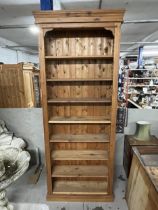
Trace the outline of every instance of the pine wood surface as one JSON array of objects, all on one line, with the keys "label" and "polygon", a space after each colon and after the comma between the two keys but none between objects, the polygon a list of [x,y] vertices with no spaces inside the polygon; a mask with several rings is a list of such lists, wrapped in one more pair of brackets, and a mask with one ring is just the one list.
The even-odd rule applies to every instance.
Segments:
[{"label": "pine wood surface", "polygon": [[[40,60],[42,67],[42,87],[44,116],[45,140],[48,176],[47,175],[48,193],[47,198],[50,200],[77,200],[84,201],[88,200],[111,201],[113,197],[113,174],[115,139],[117,99],[117,79],[119,53],[120,31],[120,23],[122,22],[124,10],[94,10],[90,11],[84,11],[34,12],[35,19],[41,28],[40,47]],[[90,181],[86,179],[90,177]]]},{"label": "pine wood surface", "polygon": [[95,82],[102,81],[112,81],[112,79],[110,78],[89,78],[91,79],[87,78],[63,78],[55,79],[57,78],[53,78],[51,79],[47,79],[47,82],[84,82],[84,81],[89,82],[93,82],[97,81]]},{"label": "pine wood surface", "polygon": [[[101,165],[98,166],[94,165],[89,166],[85,165],[58,165],[53,168],[55,169],[52,169],[52,177],[84,177],[88,177],[86,178],[93,177],[103,177],[103,178],[108,176],[108,170],[107,166]],[[92,172],[93,170],[93,174]]]},{"label": "pine wood surface", "polygon": [[[142,148],[142,146],[144,146],[143,149],[144,151],[146,146],[147,147],[150,146],[150,152],[151,150],[151,146],[158,146],[158,140],[155,135],[154,137],[153,134],[150,139],[150,141],[140,141],[135,139],[133,135],[125,135],[124,144],[124,148],[123,165],[127,176],[128,178],[130,170],[133,154],[133,149],[132,149],[134,146]],[[145,156],[146,157],[147,153]],[[153,149],[154,151],[154,148]]]},{"label": "pine wood surface", "polygon": [[108,153],[107,151],[99,150],[55,150],[57,151],[52,151],[52,159],[55,160],[107,160],[108,158]]},{"label": "pine wood surface", "polygon": [[54,182],[53,193],[56,194],[82,194],[105,194],[106,196],[107,192],[107,182],[105,181],[72,181],[56,181]]},{"label": "pine wood surface", "polygon": [[58,98],[54,99],[50,99],[49,98],[48,103],[105,103],[103,104],[107,103],[111,103],[111,101],[105,98]]},{"label": "pine wood surface", "polygon": [[104,134],[87,134],[83,135],[85,134],[80,135],[78,134],[79,135],[73,134],[68,134],[60,135],[62,134],[59,134],[55,135],[51,135],[50,140],[50,142],[92,142],[90,143],[95,142],[109,142],[109,140],[110,140],[108,135]]},{"label": "pine wood surface", "polygon": [[52,123],[64,124],[69,123],[67,124],[71,123],[75,123],[80,124],[84,123],[85,125],[85,123],[89,124],[87,123],[94,124],[92,123],[97,124],[110,124],[111,122],[112,121],[108,120],[108,118],[97,116],[91,117],[85,116],[87,117],[66,117],[68,118],[64,117],[53,117],[47,122]]},{"label": "pine wood surface", "polygon": [[[35,94],[35,90],[33,81],[34,73],[35,75],[34,70],[29,64],[26,70],[25,65],[22,64],[22,63],[20,64],[6,64],[0,65],[0,99],[1,97],[0,104],[0,108],[26,108],[35,107],[36,105]],[[36,75],[39,76],[39,73],[36,72]]]},{"label": "pine wood surface", "polygon": [[[157,161],[157,166],[155,166],[151,168],[150,166],[153,162],[152,158],[152,154],[155,154],[155,152],[158,152],[158,147],[156,146],[141,146],[137,148],[135,146],[134,150],[134,154],[132,162],[132,164],[128,181],[127,189],[126,194],[126,198],[129,209],[130,210],[135,210],[139,209],[144,210],[154,210],[158,209],[158,179],[156,178],[158,166],[158,162]],[[146,162],[146,164],[144,164],[143,157],[146,153],[151,155],[150,161]],[[155,170],[152,169],[154,168]]]}]

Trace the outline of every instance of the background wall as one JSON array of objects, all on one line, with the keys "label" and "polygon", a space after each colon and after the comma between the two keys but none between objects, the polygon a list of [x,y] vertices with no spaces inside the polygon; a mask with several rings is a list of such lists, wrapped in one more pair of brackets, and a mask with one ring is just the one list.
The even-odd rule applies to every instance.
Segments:
[{"label": "background wall", "polygon": [[0,111],[0,119],[5,121],[6,125],[7,126],[9,130],[13,131],[17,137],[20,137],[27,141],[28,145],[29,145],[29,149],[35,149],[37,146],[40,150],[42,155],[42,159],[44,155],[44,141],[43,124],[42,109],[40,108],[29,108],[31,109],[25,108],[1,108]]},{"label": "background wall", "polygon": [[[0,62],[2,62],[6,64],[16,64],[20,62],[26,62],[39,63],[39,60],[38,55],[34,55],[24,52],[17,50],[18,51],[14,50],[5,48],[2,46],[17,46],[18,44],[5,39],[0,37]],[[27,49],[22,49],[25,50]]]},{"label": "background wall", "polygon": [[[126,128],[125,126],[125,130],[124,133],[130,135],[134,134],[136,129],[136,122],[139,121],[149,121],[151,124],[151,134],[156,136],[158,139],[158,110],[154,109],[153,110],[141,109],[128,109],[128,123]],[[116,147],[116,164],[118,165],[122,165],[123,163],[123,157],[124,139],[124,134],[117,134]]]},{"label": "background wall", "polygon": [[[24,138],[28,143],[29,144],[29,148],[32,148],[39,147],[43,157],[44,155],[44,139],[43,126],[42,109],[40,108],[33,108],[29,109],[25,108],[17,109],[13,108],[15,109],[0,109],[0,119],[4,120],[6,123],[8,128],[13,131],[16,135],[17,136]],[[135,132],[135,122],[140,120],[144,120],[148,121],[152,124],[151,129],[151,134],[156,135],[158,138],[158,110],[145,110],[133,109],[129,109],[128,112],[128,124],[126,128],[125,129],[125,134],[134,134]],[[124,134],[117,134],[116,142],[115,163],[117,165],[122,165],[123,159]]]}]

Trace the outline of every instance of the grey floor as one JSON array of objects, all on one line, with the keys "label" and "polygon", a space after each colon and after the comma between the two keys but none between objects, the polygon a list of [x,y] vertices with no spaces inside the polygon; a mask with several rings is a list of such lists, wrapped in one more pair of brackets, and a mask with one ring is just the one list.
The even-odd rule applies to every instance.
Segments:
[{"label": "grey floor", "polygon": [[[42,210],[45,208],[35,208],[35,204],[41,204],[44,204],[48,206],[50,210],[128,210],[127,205],[125,199],[125,191],[126,181],[123,168],[121,167],[117,167],[115,181],[115,199],[113,203],[90,202],[86,202],[82,203],[83,202],[47,202],[45,198],[46,196],[46,174],[44,169],[42,173],[39,182],[35,185],[29,184],[29,177],[32,172],[32,170],[30,170],[22,177],[11,186],[8,188],[7,192],[10,203],[11,202],[16,205],[16,210],[21,210],[26,208],[21,208],[24,203],[28,204],[29,206],[30,207],[25,209],[28,210],[34,210],[34,209],[38,210]],[[31,208],[31,204],[34,204],[32,206]]]}]

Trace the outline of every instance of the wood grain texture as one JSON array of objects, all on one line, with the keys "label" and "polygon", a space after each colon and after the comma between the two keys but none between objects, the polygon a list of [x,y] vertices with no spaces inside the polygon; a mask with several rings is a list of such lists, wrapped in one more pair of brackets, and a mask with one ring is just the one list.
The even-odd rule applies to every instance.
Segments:
[{"label": "wood grain texture", "polygon": [[1,97],[0,104],[0,108],[27,108],[34,107],[36,106],[35,93],[35,89],[33,80],[35,73],[39,79],[39,75],[38,71],[34,72],[35,71],[33,67],[28,65],[26,70],[25,65],[21,64],[6,64],[0,65],[0,99]]},{"label": "wood grain texture", "polygon": [[82,10],[78,11],[68,10],[66,11],[62,10],[57,12],[55,11],[34,11],[33,14],[35,18],[37,24],[41,24],[58,23],[65,23],[69,22],[71,23],[78,22],[76,23],[84,22],[82,23],[90,22],[88,23],[94,22],[99,23],[104,22],[121,22],[123,21],[123,17],[125,10],[123,9],[111,9],[104,10],[106,9],[102,10]]},{"label": "wood grain texture", "polygon": [[[107,166],[100,165],[100,166],[93,165],[89,166],[85,165],[58,165],[60,166],[55,166],[52,172],[52,177],[64,177],[62,178],[69,177],[87,177],[85,178],[94,177],[102,177],[104,178],[108,176],[108,170]],[[92,172],[93,170],[93,174]]]},{"label": "wood grain texture", "polygon": [[110,178],[114,176],[114,161],[115,147],[116,129],[116,125],[117,107],[117,101],[118,83],[118,78],[119,60],[120,42],[120,32],[119,28],[121,27],[121,23],[116,23],[116,27],[114,33],[114,49],[113,47],[114,53],[113,71],[113,78],[112,95],[112,100],[111,125],[111,133],[110,140],[111,138],[110,145],[110,153],[109,170],[109,181],[108,183],[109,185],[108,190],[109,188],[109,193],[112,194],[113,192],[113,179]]},{"label": "wood grain texture", "polygon": [[66,181],[68,182],[60,181],[55,181],[54,184],[53,189],[53,193],[56,194],[70,194],[68,195],[75,194],[82,194],[80,195],[87,194],[107,194],[107,182],[105,181],[72,181]]},{"label": "wood grain texture", "polygon": [[69,123],[76,124],[83,124],[81,123],[86,124],[86,123],[89,124],[110,124],[111,122],[108,118],[95,116],[93,117],[66,117],[68,118],[60,117],[54,117],[50,118],[48,122],[50,123],[59,124],[68,124],[66,123],[71,124]]},{"label": "wood grain texture", "polygon": [[[112,191],[115,139],[115,131],[117,100],[117,77],[119,54],[120,23],[122,22],[124,10],[94,10],[90,11],[82,11],[36,12],[34,13],[36,21],[40,26],[44,33],[43,40],[45,47],[42,59],[45,64],[42,69],[45,71],[44,85],[45,95],[44,100],[46,116],[45,125],[47,127],[46,142],[46,154],[48,161],[49,174],[48,176],[50,181],[50,166],[52,175],[51,182],[52,192],[47,194],[47,198],[50,200],[96,201],[111,201],[113,197]],[[90,176],[91,180],[87,180]]]},{"label": "wood grain texture", "polygon": [[[146,151],[145,147],[150,147],[150,152],[151,154],[151,146],[157,146],[158,146],[158,140],[155,136],[151,136],[151,137],[150,141],[140,141],[135,139],[133,135],[125,135],[124,144],[124,148],[123,165],[127,176],[128,178],[130,170],[133,154],[133,147],[137,146],[135,147],[139,148],[138,147],[142,148],[143,145],[143,149],[141,149],[142,153],[146,152],[147,154],[147,149]],[[152,150],[155,150],[155,147],[154,148],[152,147],[153,148]],[[156,150],[155,153],[156,155]]]},{"label": "wood grain texture", "polygon": [[[158,209],[158,187],[157,189],[158,183],[158,179],[155,179],[158,167],[158,165],[152,168],[149,166],[144,165],[143,160],[143,154],[142,156],[140,152],[139,149],[141,147],[136,148],[135,146],[134,150],[134,154],[131,167],[130,174],[128,181],[126,196],[127,203],[129,208],[129,210],[135,210],[139,209],[144,210],[149,210],[147,209],[153,210]],[[145,151],[147,148],[149,154],[149,150],[152,156],[152,150],[150,151],[150,146],[146,148],[146,145],[145,147]],[[158,147],[155,147],[155,150],[158,150]],[[141,148],[142,151],[143,147],[143,146]],[[155,168],[154,172],[153,168]]]},{"label": "wood grain texture", "polygon": [[51,168],[52,166],[50,154],[51,152],[49,146],[49,134],[48,121],[47,104],[47,95],[46,86],[46,82],[45,61],[44,59],[45,55],[45,45],[43,37],[44,37],[44,33],[43,30],[40,30],[39,43],[39,48],[40,64],[41,72],[40,70],[41,84],[42,102],[43,113],[43,117],[44,133],[45,145],[46,157],[47,175],[47,183],[48,195],[51,195],[52,191],[52,185],[51,172]]},{"label": "wood grain texture", "polygon": [[1,65],[0,72],[0,96],[1,94],[0,107],[3,108],[23,108],[27,107],[25,96],[25,92],[23,78],[23,68],[22,64],[17,64],[19,65],[13,64],[4,64],[6,65]]},{"label": "wood grain texture", "polygon": [[107,151],[99,150],[55,150],[57,151],[52,151],[52,159],[55,160],[107,160],[108,158],[108,153]]},{"label": "wood grain texture", "polygon": [[50,140],[52,142],[92,142],[90,143],[95,142],[109,142],[109,136],[105,134],[84,134],[80,135],[68,134],[60,135],[62,134],[58,134],[56,135],[51,135]]}]

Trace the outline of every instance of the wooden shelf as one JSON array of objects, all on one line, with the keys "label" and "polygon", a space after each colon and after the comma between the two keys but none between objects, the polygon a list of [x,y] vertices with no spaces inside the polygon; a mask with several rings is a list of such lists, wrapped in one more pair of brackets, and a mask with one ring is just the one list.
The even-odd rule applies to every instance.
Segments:
[{"label": "wooden shelf", "polygon": [[110,78],[59,78],[57,79],[54,78],[50,79],[46,79],[47,82],[86,82],[84,81],[89,82],[98,82],[98,81],[102,82],[106,81],[104,82],[108,81],[106,82],[112,82],[112,79]]},{"label": "wooden shelf", "polygon": [[50,140],[50,142],[109,142],[110,140],[108,135],[104,134],[86,134],[78,135],[66,134],[62,135],[61,134],[57,135],[51,135]]},{"label": "wooden shelf", "polygon": [[133,71],[150,71],[150,69],[128,69],[126,70]]},{"label": "wooden shelf", "polygon": [[111,120],[110,122],[109,118],[107,118],[99,116],[95,116],[91,117],[54,117],[50,118],[49,123],[56,124],[68,124],[72,123],[73,124],[111,124]]},{"label": "wooden shelf", "polygon": [[55,60],[64,59],[71,59],[69,60],[76,59],[113,59],[113,56],[103,55],[98,56],[96,55],[92,56],[88,56],[84,55],[86,56],[45,56],[45,59]]},{"label": "wooden shelf", "polygon": [[[145,93],[143,92],[144,95],[158,95],[158,91],[157,93],[151,93],[149,92]],[[125,92],[125,94],[131,94],[129,95],[134,94],[139,95],[140,93],[129,92]]]},{"label": "wooden shelf", "polygon": [[145,77],[141,78],[140,76],[140,78],[132,77],[127,78],[130,80],[157,80],[158,78],[158,77]]},{"label": "wooden shelf", "polygon": [[107,103],[110,104],[108,103],[112,103],[112,101],[108,99],[104,98],[57,98],[53,99],[49,99],[48,102],[49,104],[56,103],[105,103],[103,104]]},{"label": "wooden shelf", "polygon": [[52,177],[58,177],[62,178],[67,177],[82,177],[86,178],[91,177],[92,178],[98,177],[107,178],[108,174],[108,170],[107,166],[101,165],[68,165],[57,165],[53,167]]},{"label": "wooden shelf", "polygon": [[80,195],[87,194],[107,194],[107,189],[108,185],[106,181],[63,181],[57,180],[59,181],[54,181],[53,188],[53,194],[82,194]]},{"label": "wooden shelf", "polygon": [[51,158],[52,156],[52,160],[108,160],[108,152],[104,150],[54,150],[56,151],[52,151]]},{"label": "wooden shelf", "polygon": [[135,84],[131,85],[127,85],[130,87],[158,87],[158,85],[148,85],[142,84],[143,85],[139,84],[141,85],[137,84],[133,85]]}]

